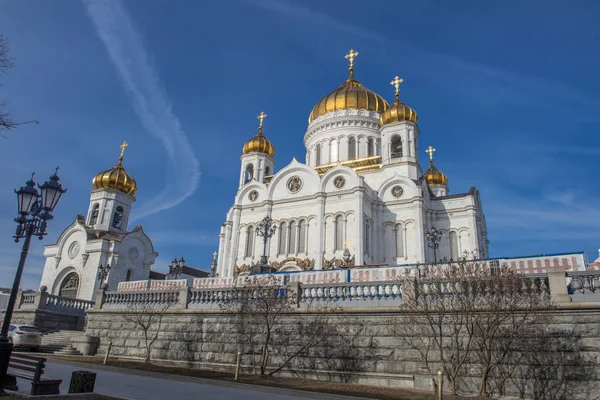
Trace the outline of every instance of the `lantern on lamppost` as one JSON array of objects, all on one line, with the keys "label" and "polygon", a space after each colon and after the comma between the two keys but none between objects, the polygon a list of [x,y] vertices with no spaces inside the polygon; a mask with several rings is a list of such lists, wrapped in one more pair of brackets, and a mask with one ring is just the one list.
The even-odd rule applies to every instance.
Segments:
[{"label": "lantern on lamppost", "polygon": [[437,263],[437,250],[439,247],[439,243],[441,239],[442,235],[442,232],[438,230],[434,227],[433,227],[427,232],[426,233],[426,237],[428,241],[428,247],[433,249],[434,257],[434,263]]},{"label": "lantern on lamppost", "polygon": [[100,265],[98,268],[97,279],[100,283],[102,285],[108,276],[111,268],[110,264],[105,265],[107,266]]},{"label": "lantern on lamppost", "polygon": [[185,266],[185,261],[183,257],[181,257],[178,261],[176,257],[172,262],[170,268],[170,274],[175,278],[173,279],[177,279],[183,274],[184,264]]},{"label": "lantern on lamppost", "polygon": [[32,236],[37,236],[40,240],[47,234],[46,230],[48,221],[54,219],[52,214],[61,197],[66,191],[59,182],[58,171],[58,166],[55,172],[43,185],[38,185],[39,190],[35,188],[34,174],[20,190],[15,190],[17,197],[18,216],[14,220],[18,224],[14,236],[15,242],[24,239],[20,258],[8,303],[6,307],[2,328],[0,332],[0,396],[5,394],[4,389],[4,383],[13,346],[8,337],[8,333],[25,264],[29,249]]}]

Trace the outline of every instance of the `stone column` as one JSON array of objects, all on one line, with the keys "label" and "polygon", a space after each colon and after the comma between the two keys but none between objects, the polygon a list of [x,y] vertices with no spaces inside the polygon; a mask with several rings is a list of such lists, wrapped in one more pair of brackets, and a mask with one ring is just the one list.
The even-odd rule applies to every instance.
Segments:
[{"label": "stone column", "polygon": [[48,294],[46,286],[42,286],[36,296],[34,302],[35,300],[34,307],[36,309],[46,309],[47,307]]},{"label": "stone column", "polygon": [[316,219],[317,246],[315,252],[315,270],[323,270],[323,263],[325,236],[325,225],[324,221],[325,207],[326,198],[325,194],[321,192],[317,194],[318,207]]},{"label": "stone column", "polygon": [[360,265],[364,264],[364,246],[363,242],[364,238],[364,195],[363,191],[364,185],[364,178],[361,176],[359,176],[359,191],[356,192],[356,209],[355,207],[357,225],[355,228],[356,235],[355,238],[355,265]]},{"label": "stone column", "polygon": [[559,303],[569,303],[572,301],[568,293],[566,281],[566,275],[565,271],[551,271],[547,272],[551,298],[554,302]]},{"label": "stone column", "polygon": [[301,294],[301,286],[299,282],[290,282],[286,285],[287,297],[291,306],[294,308],[299,308],[300,304]]},{"label": "stone column", "polygon": [[97,310],[102,308],[104,301],[106,289],[102,288],[97,290],[95,299],[95,303],[93,308]]},{"label": "stone column", "polygon": [[228,262],[223,267],[223,276],[230,277],[228,276],[233,276],[233,272],[237,254],[236,254],[239,247],[239,230],[241,209],[237,205],[233,213],[233,224],[231,230],[231,242],[230,253],[228,258]]},{"label": "stone column", "polygon": [[178,302],[175,306],[174,308],[178,310],[181,310],[189,308],[188,307],[190,292],[188,287],[179,290],[179,295]]}]

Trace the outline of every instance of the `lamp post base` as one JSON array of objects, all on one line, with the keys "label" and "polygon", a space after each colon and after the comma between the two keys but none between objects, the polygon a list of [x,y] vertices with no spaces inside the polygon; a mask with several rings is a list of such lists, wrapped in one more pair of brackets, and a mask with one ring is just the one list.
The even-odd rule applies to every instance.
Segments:
[{"label": "lamp post base", "polygon": [[10,358],[13,348],[12,342],[6,338],[0,337],[0,396],[6,396],[9,394],[4,391],[4,385],[6,381],[6,377]]}]

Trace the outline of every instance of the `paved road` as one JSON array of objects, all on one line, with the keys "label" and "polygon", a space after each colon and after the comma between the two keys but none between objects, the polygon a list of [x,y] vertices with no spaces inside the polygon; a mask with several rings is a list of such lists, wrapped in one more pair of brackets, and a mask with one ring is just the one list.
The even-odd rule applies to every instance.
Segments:
[{"label": "paved road", "polygon": [[[60,361],[48,360],[44,375],[50,378],[56,378],[63,379],[60,389],[62,395],[68,393],[68,386],[70,381],[71,373],[76,370],[85,370],[97,373],[95,392],[102,394],[128,399],[145,400],[160,400],[169,399],[178,400],[203,398],[201,399],[270,400],[293,400],[318,399],[327,400],[352,399],[352,397],[336,396],[281,389],[238,384],[228,382],[210,381],[186,377],[178,377],[162,374],[119,369],[112,367],[96,366]],[[30,389],[30,382],[19,379],[19,392],[28,394]]]}]

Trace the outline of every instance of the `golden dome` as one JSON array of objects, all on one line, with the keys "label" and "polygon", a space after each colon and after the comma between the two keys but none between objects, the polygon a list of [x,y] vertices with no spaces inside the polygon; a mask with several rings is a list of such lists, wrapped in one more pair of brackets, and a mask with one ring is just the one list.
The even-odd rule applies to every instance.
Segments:
[{"label": "golden dome", "polygon": [[258,117],[260,121],[259,129],[259,133],[253,137],[247,142],[243,145],[243,154],[247,154],[251,153],[256,152],[264,153],[271,157],[274,157],[275,149],[271,142],[264,136],[262,132],[263,128],[263,121],[267,115],[262,111]]},{"label": "golden dome", "polygon": [[380,119],[380,123],[382,126],[385,125],[405,121],[409,121],[417,124],[418,119],[416,111],[411,108],[404,103],[399,100],[400,95],[399,90],[399,86],[404,80],[396,76],[391,83],[396,89],[396,100],[385,112],[381,114]]},{"label": "golden dome", "polygon": [[133,196],[137,191],[137,185],[135,180],[126,171],[122,165],[124,150],[128,145],[125,141],[121,146],[121,154],[119,158],[119,163],[110,169],[99,173],[94,177],[92,182],[94,189],[115,189]]},{"label": "golden dome", "polygon": [[447,176],[436,168],[433,164],[433,153],[437,150],[431,146],[429,146],[426,151],[429,155],[430,166],[423,175],[423,177],[426,181],[428,185],[447,185],[448,180]]},{"label": "golden dome", "polygon": [[350,61],[350,77],[338,88],[318,101],[313,108],[309,118],[309,124],[318,117],[327,113],[339,110],[354,109],[362,109],[376,112],[381,114],[390,106],[384,98],[365,87],[353,77],[354,66],[354,58],[359,54],[351,49],[349,53],[344,57]]}]

